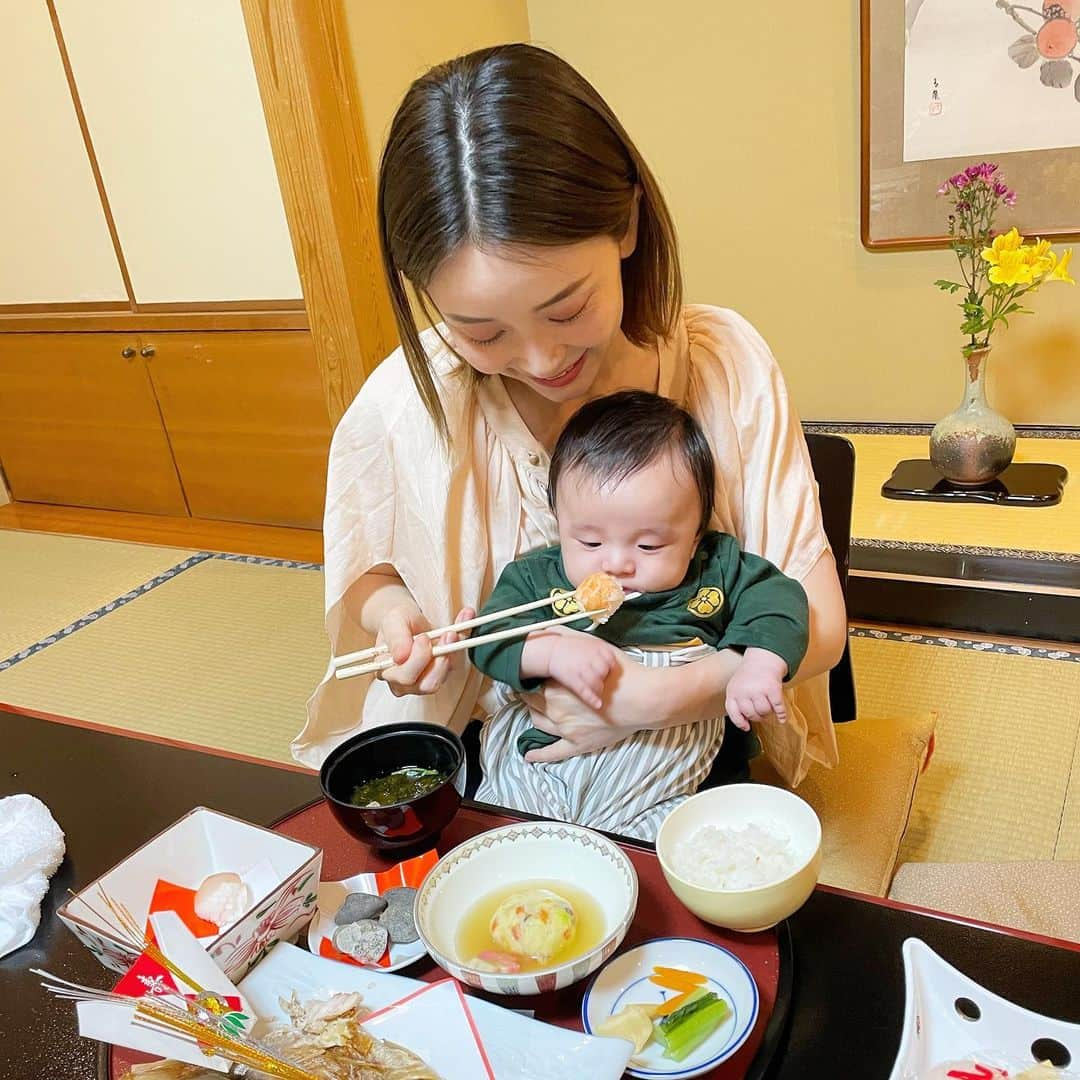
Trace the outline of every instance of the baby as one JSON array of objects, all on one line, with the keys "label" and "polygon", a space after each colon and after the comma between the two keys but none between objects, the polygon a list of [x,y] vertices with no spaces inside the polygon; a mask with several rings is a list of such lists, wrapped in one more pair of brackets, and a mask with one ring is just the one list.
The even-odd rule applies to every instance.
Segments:
[{"label": "baby", "polygon": [[[607,622],[591,627],[587,617],[574,630],[562,625],[469,650],[473,663],[500,685],[502,705],[485,724],[481,736],[482,779],[478,800],[652,841],[666,813],[702,783],[721,745],[725,718],[636,733],[611,747],[556,763],[528,763],[524,754],[555,739],[532,726],[528,709],[518,696],[553,678],[594,709],[603,709],[605,682],[618,664],[617,649],[646,666],[676,666],[731,647],[743,656],[727,687],[725,711],[740,728],[770,715],[786,719],[781,683],[798,669],[808,643],[808,605],[803,588],[763,558],[742,551],[733,536],[709,530],[715,495],[715,468],[710,447],[696,419],[672,401],[650,393],[628,390],[586,403],[569,421],[553,452],[549,474],[549,500],[558,522],[560,545],[526,554],[506,566],[484,609],[495,612],[550,594],[556,616],[585,610],[571,592],[593,572],[609,573],[627,593],[641,593],[623,603]],[[485,632],[553,617],[543,608],[485,627]]]}]

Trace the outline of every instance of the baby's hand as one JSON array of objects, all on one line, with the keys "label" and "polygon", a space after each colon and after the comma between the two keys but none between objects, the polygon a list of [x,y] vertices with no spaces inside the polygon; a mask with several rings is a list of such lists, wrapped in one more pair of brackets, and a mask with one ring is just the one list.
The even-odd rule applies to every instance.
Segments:
[{"label": "baby's hand", "polygon": [[603,706],[603,692],[605,680],[617,664],[615,648],[608,643],[590,634],[578,632],[564,632],[552,643],[549,664],[550,676],[573,693],[585,704],[599,711]]},{"label": "baby's hand", "polygon": [[764,719],[773,714],[780,723],[786,722],[787,714],[782,692],[782,682],[787,673],[787,664],[781,657],[767,650],[758,648],[747,648],[740,664],[727,684],[725,709],[727,714],[735,725],[745,732],[749,730],[750,722]]}]

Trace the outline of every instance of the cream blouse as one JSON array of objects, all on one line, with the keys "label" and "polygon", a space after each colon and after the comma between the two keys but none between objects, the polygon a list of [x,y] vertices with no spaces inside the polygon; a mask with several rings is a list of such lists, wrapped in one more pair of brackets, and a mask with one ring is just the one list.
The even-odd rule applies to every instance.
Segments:
[{"label": "cream blouse", "polygon": [[[449,426],[451,451],[445,450],[414,386],[400,348],[372,373],[336,428],[330,452],[324,527],[327,632],[335,655],[371,646],[375,639],[358,624],[359,606],[351,589],[361,576],[379,563],[392,565],[432,625],[447,625],[463,606],[480,607],[504,566],[518,555],[558,538],[545,491],[549,455],[524,425],[500,377],[486,378],[476,393],[454,373],[458,362],[431,329],[423,335]],[[734,534],[746,549],[767,558],[792,577],[802,581],[828,549],[807,448],[778,367],[765,342],[747,321],[730,310],[688,305],[675,336],[659,345],[659,392],[685,405],[699,420],[712,445],[717,465],[716,507],[711,527]],[[484,710],[484,678],[462,661],[435,695],[395,698],[384,683],[371,676],[336,681],[329,669],[308,703],[308,722],[291,745],[295,760],[317,768],[334,745],[363,728],[399,721],[426,721],[461,729]],[[799,783],[812,762],[834,765],[838,756],[829,710],[827,675],[821,675],[788,690],[789,722],[760,724],[757,730],[769,758],[788,783]]]}]

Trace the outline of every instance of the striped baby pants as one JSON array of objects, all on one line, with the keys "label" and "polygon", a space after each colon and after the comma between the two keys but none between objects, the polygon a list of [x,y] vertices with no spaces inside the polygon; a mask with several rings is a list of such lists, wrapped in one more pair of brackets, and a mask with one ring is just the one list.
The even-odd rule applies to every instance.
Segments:
[{"label": "striped baby pants", "polygon": [[[528,708],[508,688],[500,687],[506,700],[482,728],[480,755],[483,777],[475,798],[488,803],[632,837],[652,841],[665,816],[686,797],[695,792],[708,773],[723,740],[724,716],[700,723],[638,732],[613,746],[555,763],[528,764],[516,746],[518,736],[533,725]],[[716,653],[711,646],[702,645],[663,650],[629,647],[622,650],[633,659],[649,667],[679,666]]]}]

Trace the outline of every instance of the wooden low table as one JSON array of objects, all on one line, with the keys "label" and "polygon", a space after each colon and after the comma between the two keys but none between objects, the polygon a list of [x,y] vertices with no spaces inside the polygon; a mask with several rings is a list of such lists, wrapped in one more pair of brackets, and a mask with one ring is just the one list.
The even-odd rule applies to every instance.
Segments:
[{"label": "wooden low table", "polygon": [[[313,775],[76,727],[11,711],[0,711],[0,796],[26,791],[44,800],[67,835],[68,853],[43,903],[42,924],[31,943],[0,961],[0,1077],[24,1077],[36,1080],[91,1080],[107,1078],[105,1054],[89,1041],[78,1038],[74,1007],[49,997],[29,969],[38,967],[89,986],[109,987],[115,980],[54,916],[68,889],[80,889],[195,805],[206,805],[260,824],[271,824],[320,794]],[[1080,1023],[1080,947],[970,923],[894,903],[819,887],[804,907],[789,920],[795,971],[786,1026],[764,1076],[770,1080],[805,1080],[822,1075],[887,1080],[899,1045],[904,996],[901,946],[914,935],[983,986],[1030,1010]]]}]

